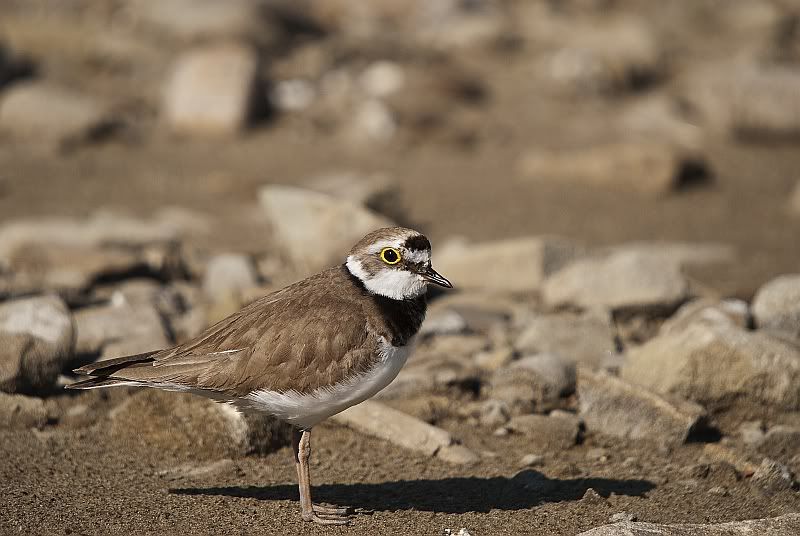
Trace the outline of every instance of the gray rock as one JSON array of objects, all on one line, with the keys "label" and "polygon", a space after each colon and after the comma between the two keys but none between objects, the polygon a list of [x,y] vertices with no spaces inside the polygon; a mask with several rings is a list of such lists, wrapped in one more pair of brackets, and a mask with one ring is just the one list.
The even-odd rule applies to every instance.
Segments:
[{"label": "gray rock", "polygon": [[273,229],[274,236],[297,267],[310,273],[334,263],[341,263],[352,245],[370,231],[383,227],[391,226],[392,222],[357,204],[321,193],[288,186],[269,185],[262,188],[259,193],[259,202]]},{"label": "gray rock", "polygon": [[589,309],[603,307],[615,310],[658,310],[671,309],[687,299],[689,292],[688,284],[677,263],[665,263],[661,258],[633,249],[615,253],[603,258],[593,258],[576,261],[548,278],[543,288],[543,297],[546,303],[552,307],[570,305]]},{"label": "gray rock", "polygon": [[764,458],[753,474],[751,480],[751,484],[757,487],[767,494],[771,494],[792,489],[795,484],[793,476],[788,467],[774,460],[768,458]]},{"label": "gray rock", "polygon": [[0,305],[0,349],[0,390],[8,392],[34,392],[45,391],[53,387],[63,367],[72,354],[75,336],[72,316],[62,300],[53,296],[44,296],[7,302]]},{"label": "gray rock", "polygon": [[758,328],[785,334],[800,341],[800,274],[786,274],[778,277],[768,282],[759,289],[754,298],[752,307],[755,324]]},{"label": "gray rock", "polygon": [[202,284],[204,293],[213,301],[226,299],[232,296],[241,296],[242,291],[259,286],[258,276],[252,259],[245,255],[229,253],[217,255],[210,259],[207,265]]},{"label": "gray rock", "polygon": [[750,311],[746,302],[739,300],[731,299],[719,301],[710,299],[700,298],[689,302],[680,307],[675,313],[660,326],[659,333],[664,334],[679,333],[694,323],[702,323],[714,325],[726,325],[747,328],[750,322]]},{"label": "gray rock", "polygon": [[0,428],[11,429],[41,428],[47,423],[48,417],[48,413],[45,407],[42,399],[16,394],[8,394],[0,392]]},{"label": "gray rock", "polygon": [[520,353],[550,353],[555,354],[570,362],[594,368],[600,368],[611,354],[616,353],[613,328],[608,316],[601,313],[578,314],[570,313],[548,315],[541,315],[534,317],[521,333],[513,345]]},{"label": "gray rock", "polygon": [[445,390],[451,387],[464,386],[468,388],[476,383],[480,376],[479,372],[469,359],[456,355],[447,357],[440,355],[425,356],[421,352],[412,357],[407,365],[403,368],[394,381],[377,395],[378,398],[385,399],[403,398]]},{"label": "gray rock", "polygon": [[470,449],[460,444],[453,444],[448,446],[443,447],[436,452],[436,457],[449,463],[457,465],[472,465],[480,461],[480,457]]},{"label": "gray rock", "polygon": [[690,103],[700,111],[707,125],[719,132],[746,139],[796,138],[800,133],[800,98],[796,90],[800,77],[796,69],[773,66],[763,67],[750,63],[734,61],[727,63],[722,63],[698,70],[697,75],[688,81],[685,94]]},{"label": "gray rock", "polygon": [[121,442],[140,445],[145,448],[163,450],[169,452],[184,450],[193,452],[198,459],[209,460],[252,453],[269,453],[290,443],[291,427],[267,415],[246,415],[240,413],[230,406],[192,395],[164,392],[152,389],[145,389],[135,393],[109,413],[111,435]]},{"label": "gray rock", "polygon": [[[499,292],[527,292],[539,290],[546,277],[561,268],[579,255],[581,250],[578,246],[561,238],[551,237],[529,237],[471,244],[461,241],[451,241],[436,249],[433,261],[438,270],[449,278],[462,290],[477,289]],[[485,270],[486,266],[491,266],[492,270]]]},{"label": "gray rock", "polygon": [[788,460],[791,456],[796,455],[800,449],[800,427],[784,425],[772,426],[766,433],[762,432],[761,436],[754,435],[750,443],[760,452],[774,459]]},{"label": "gray rock", "polygon": [[108,110],[98,99],[80,94],[42,82],[35,81],[16,84],[3,93],[0,103],[0,129],[19,139],[41,143],[47,143],[59,146],[88,140],[102,132],[111,122]]},{"label": "gray rock", "polygon": [[662,394],[674,394],[703,403],[712,403],[740,397],[789,409],[800,409],[800,392],[796,388],[800,379],[800,351],[795,347],[762,333],[746,331],[735,326],[700,324],[694,323],[681,332],[657,336],[641,346],[630,350],[625,364],[622,368],[622,377],[628,381],[639,384]]},{"label": "gray rock", "polygon": [[565,150],[551,150],[541,149],[526,153],[521,159],[519,165],[520,171],[531,180],[536,181],[574,184],[630,191],[650,195],[660,195],[676,190],[687,168],[699,165],[702,160],[699,154],[690,152],[670,142],[636,140]]},{"label": "gray rock", "polygon": [[780,517],[715,524],[687,524],[669,525],[639,522],[631,523],[621,523],[595,528],[581,533],[577,536],[750,536],[756,534],[761,534],[773,536],[791,536],[800,532],[800,514],[787,514]]},{"label": "gray rock", "polygon": [[488,393],[490,397],[506,403],[513,413],[545,412],[559,405],[560,398],[574,392],[576,375],[575,366],[552,354],[541,354],[529,356],[514,362],[510,366],[496,370],[489,380]]},{"label": "gray rock", "polygon": [[193,135],[229,135],[239,133],[251,119],[258,71],[258,57],[253,49],[245,45],[232,43],[206,45],[185,52],[177,59],[164,93],[163,107],[164,119],[171,129],[177,132]]},{"label": "gray rock", "polygon": [[352,140],[357,143],[364,142],[385,142],[391,139],[397,131],[397,122],[391,109],[382,101],[378,99],[368,99],[358,105],[352,115],[352,121],[349,127],[349,133]]},{"label": "gray rock", "polygon": [[512,418],[505,426],[507,430],[524,435],[529,438],[533,444],[544,449],[564,449],[575,445],[578,439],[580,431],[580,420],[576,417],[565,412],[555,413],[550,415],[520,415]]},{"label": "gray rock", "polygon": [[637,515],[626,512],[618,512],[609,517],[609,521],[613,523],[628,522],[633,522],[637,520]]},{"label": "gray rock", "polygon": [[450,449],[456,442],[448,432],[376,401],[369,400],[349,408],[334,416],[333,420],[363,433],[383,439],[398,446],[419,452],[428,456],[435,456],[445,448],[444,461],[456,461],[461,464],[468,457],[464,449]]},{"label": "gray rock", "polygon": [[604,373],[594,373],[581,369],[578,376],[578,393],[580,414],[586,425],[587,430],[634,440],[646,440],[662,445],[675,446],[684,442],[693,428],[706,416],[705,410],[697,404],[686,401],[661,397],[647,390]]},{"label": "gray rock", "polygon": [[479,423],[483,426],[494,428],[505,424],[510,418],[510,411],[508,405],[502,401],[494,399],[489,399],[480,404],[478,416]]},{"label": "gray rock", "polygon": [[76,340],[75,349],[78,354],[101,354],[105,357],[116,357],[165,348],[170,344],[162,319],[155,307],[148,304],[133,305],[125,303],[113,304],[108,305],[83,308],[75,312]]},{"label": "gray rock", "polygon": [[402,89],[405,83],[405,73],[403,67],[396,63],[389,61],[384,60],[377,61],[366,67],[359,78],[359,84],[364,93],[374,98],[385,98]]}]

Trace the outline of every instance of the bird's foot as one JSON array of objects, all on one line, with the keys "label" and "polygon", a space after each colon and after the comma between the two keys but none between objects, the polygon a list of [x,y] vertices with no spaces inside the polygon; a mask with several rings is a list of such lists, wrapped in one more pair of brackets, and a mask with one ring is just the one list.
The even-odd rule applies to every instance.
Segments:
[{"label": "bird's foot", "polygon": [[326,507],[317,505],[313,505],[312,510],[302,512],[302,520],[309,521],[319,524],[326,525],[346,525],[350,523],[350,519],[347,513],[350,508],[344,508]]},{"label": "bird's foot", "polygon": [[328,515],[349,515],[354,513],[353,509],[349,506],[340,507],[330,506],[326,506],[318,504],[313,504],[312,507],[314,513]]}]

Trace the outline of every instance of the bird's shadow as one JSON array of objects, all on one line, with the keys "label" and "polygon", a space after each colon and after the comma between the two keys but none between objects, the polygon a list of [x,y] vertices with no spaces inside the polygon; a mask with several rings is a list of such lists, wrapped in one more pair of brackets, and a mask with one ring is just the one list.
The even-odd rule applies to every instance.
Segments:
[{"label": "bird's shadow", "polygon": [[[312,494],[315,501],[346,505],[376,511],[390,511],[415,510],[445,513],[486,512],[496,509],[509,511],[527,509],[544,503],[580,500],[590,487],[605,498],[612,494],[634,496],[641,496],[656,486],[648,480],[596,478],[551,479],[536,471],[525,470],[511,478],[503,477],[456,477],[437,479],[404,480],[379,483],[330,484],[313,487]],[[170,493],[185,495],[202,495],[252,498],[260,500],[298,500],[298,491],[295,485],[283,484],[271,486],[184,488],[170,489]]]}]

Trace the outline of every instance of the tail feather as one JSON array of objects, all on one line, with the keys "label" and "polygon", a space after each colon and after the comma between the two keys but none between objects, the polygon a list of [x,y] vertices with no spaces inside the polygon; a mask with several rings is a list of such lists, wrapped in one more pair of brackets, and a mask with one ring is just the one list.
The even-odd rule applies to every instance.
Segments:
[{"label": "tail feather", "polygon": [[88,389],[113,386],[118,385],[131,384],[131,381],[121,378],[112,378],[111,375],[123,369],[153,362],[154,360],[154,355],[161,351],[158,350],[134,355],[99,361],[89,364],[74,370],[74,373],[91,376],[90,378],[65,386],[66,389]]},{"label": "tail feather", "polygon": [[90,389],[115,386],[131,385],[131,382],[125,380],[112,378],[100,377],[91,378],[73,383],[65,386],[65,389]]}]

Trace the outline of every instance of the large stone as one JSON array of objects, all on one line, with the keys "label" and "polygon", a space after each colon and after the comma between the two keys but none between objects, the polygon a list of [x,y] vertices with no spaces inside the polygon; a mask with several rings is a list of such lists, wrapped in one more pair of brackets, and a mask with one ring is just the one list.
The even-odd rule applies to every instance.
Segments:
[{"label": "large stone", "polygon": [[575,262],[548,278],[543,287],[543,298],[549,306],[571,305],[589,309],[603,307],[614,310],[630,310],[643,311],[672,309],[687,299],[689,294],[688,284],[677,262],[666,262],[659,256],[640,251],[634,248],[613,253],[605,257],[584,259]]},{"label": "large stone", "polygon": [[83,220],[60,218],[43,218],[13,221],[0,227],[0,263],[7,268],[13,255],[22,248],[37,246],[44,248],[55,246],[62,248],[88,249],[110,247],[137,248],[167,244],[194,233],[205,224],[199,216],[167,210],[163,210],[147,219],[134,218],[106,212],[97,212],[87,219]]},{"label": "large stone", "polygon": [[608,315],[594,312],[585,314],[565,313],[549,315],[540,315],[533,318],[521,333],[515,342],[514,347],[522,353],[550,353],[555,354],[570,362],[594,368],[601,368],[616,351],[614,339],[615,334]]},{"label": "large stone", "polygon": [[252,116],[258,70],[258,56],[251,47],[234,43],[223,43],[202,46],[183,53],[176,62],[164,93],[163,110],[165,121],[175,131],[187,134],[208,135],[231,135],[239,132],[245,127]]},{"label": "large stone", "polygon": [[574,391],[576,378],[575,366],[557,356],[550,354],[528,356],[514,362],[509,366],[496,370],[489,380],[488,395],[492,398],[506,403],[511,410],[516,413],[545,412],[558,406],[560,399]]},{"label": "large stone", "polygon": [[320,193],[289,186],[269,185],[262,188],[259,194],[260,205],[272,225],[274,235],[293,262],[299,267],[310,272],[338,263],[342,263],[353,244],[372,230],[393,225],[391,221],[357,204]]},{"label": "large stone", "polygon": [[548,53],[543,55],[538,69],[553,81],[560,90],[565,88],[581,92],[604,92],[636,90],[659,78],[663,70],[662,53],[648,22],[642,18],[630,16],[602,17],[568,17],[547,15],[535,4],[528,7],[537,11],[523,18],[527,32],[539,45],[547,49]]},{"label": "large stone", "polygon": [[38,289],[49,292],[56,292],[63,296],[68,296],[84,292],[96,281],[103,277],[113,278],[147,268],[146,260],[137,252],[126,248],[91,248],[79,246],[62,246],[55,244],[28,244],[13,250],[5,260],[9,269],[5,277],[0,278],[0,289],[11,295],[22,293],[29,289]]},{"label": "large stone", "polygon": [[800,134],[800,95],[797,90],[800,79],[800,73],[797,69],[773,66],[765,67],[734,61],[729,64],[721,64],[699,70],[697,75],[690,79],[685,92],[686,99],[701,112],[707,124],[715,130],[734,136],[747,139],[763,139],[797,138]]},{"label": "large stone", "polygon": [[75,332],[71,314],[62,300],[53,296],[42,296],[3,303],[0,308],[0,390],[8,392],[31,392],[46,391],[52,388],[65,363],[72,355]]},{"label": "large stone", "polygon": [[383,439],[398,446],[418,452],[428,456],[439,456],[446,461],[462,463],[471,463],[475,459],[465,455],[463,448],[455,452],[448,448],[457,443],[446,430],[433,426],[423,421],[375,401],[366,401],[349,408],[333,417],[336,422],[353,428],[360,432]]},{"label": "large stone", "polygon": [[[499,292],[526,292],[539,290],[546,277],[566,265],[580,254],[581,248],[566,240],[554,237],[526,237],[479,243],[469,243],[462,241],[451,241],[436,249],[433,260],[437,270],[444,274],[461,290],[478,289]],[[490,271],[485,268],[491,266]]]},{"label": "large stone", "polygon": [[580,185],[612,188],[652,195],[664,194],[677,188],[690,173],[703,167],[700,156],[670,142],[638,140],[611,143],[577,149],[561,150],[539,150],[526,153],[520,161],[520,169],[523,174],[537,181],[569,182]]},{"label": "large stone", "polygon": [[659,335],[641,346],[631,350],[621,372],[623,378],[663,394],[674,394],[703,403],[714,403],[743,397],[752,401],[793,409],[800,409],[800,392],[796,387],[800,381],[800,349],[762,333],[747,331],[731,325],[694,323],[681,332]]},{"label": "large stone", "polygon": [[545,449],[562,450],[575,445],[578,439],[580,431],[580,420],[571,414],[564,412],[554,412],[550,415],[522,415],[514,417],[505,425],[505,429],[513,432],[522,434],[530,438],[533,447],[539,449]]},{"label": "large stone", "polygon": [[258,276],[252,259],[245,255],[229,253],[217,255],[208,261],[203,280],[203,290],[207,297],[215,301],[227,299],[232,296],[239,297],[244,291],[259,286]]},{"label": "large stone", "polygon": [[8,394],[0,392],[0,428],[18,429],[35,428],[42,428],[47,422],[48,418],[48,414],[42,399],[38,398],[15,394]]},{"label": "large stone", "polygon": [[199,459],[215,459],[252,453],[268,453],[288,444],[291,436],[291,427],[267,415],[245,415],[228,405],[215,402],[198,396],[145,389],[133,394],[109,413],[112,436],[126,444],[138,444],[145,448],[170,452],[190,452]]},{"label": "large stone", "polygon": [[758,535],[781,536],[793,536],[800,532],[800,514],[791,513],[780,517],[715,524],[685,524],[669,525],[639,522],[614,524],[596,528],[581,533],[577,536],[747,536]]},{"label": "large stone", "polygon": [[646,440],[656,444],[675,446],[684,442],[695,427],[706,415],[705,409],[694,403],[674,398],[665,398],[639,386],[627,382],[604,373],[594,373],[581,369],[578,374],[578,393],[580,413],[589,431],[635,440]]},{"label": "large stone", "polygon": [[84,141],[100,134],[111,124],[109,113],[100,100],[41,82],[28,82],[14,85],[0,97],[0,129],[17,138],[35,142],[61,145]]},{"label": "large stone", "polygon": [[165,348],[170,345],[161,316],[153,305],[145,303],[135,304],[113,302],[107,305],[83,308],[75,312],[76,338],[75,350],[77,354],[102,355],[109,358],[135,354]]},{"label": "large stone", "polygon": [[755,323],[758,328],[785,334],[800,340],[800,274],[790,274],[780,276],[768,282],[759,289],[754,298],[752,308]]},{"label": "large stone", "polygon": [[761,463],[756,469],[752,476],[751,484],[759,488],[763,492],[770,495],[776,493],[792,489],[795,485],[794,478],[790,471],[786,466],[768,458],[764,458]]},{"label": "large stone", "polygon": [[664,334],[679,333],[694,323],[703,323],[715,325],[724,325],[737,326],[741,328],[747,328],[750,321],[750,312],[747,302],[733,299],[719,301],[711,299],[704,299],[700,298],[689,302],[680,307],[675,313],[660,326],[659,333]]}]

